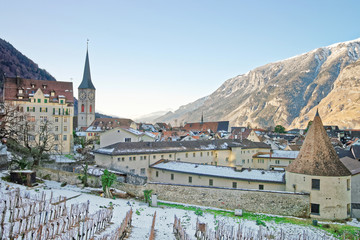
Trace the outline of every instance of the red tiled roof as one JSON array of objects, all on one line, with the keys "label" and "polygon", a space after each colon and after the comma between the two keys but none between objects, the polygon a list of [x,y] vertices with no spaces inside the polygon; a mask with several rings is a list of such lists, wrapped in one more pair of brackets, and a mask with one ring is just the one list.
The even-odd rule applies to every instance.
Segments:
[{"label": "red tiled roof", "polygon": [[[55,91],[55,96],[50,96],[50,101],[56,100],[58,103],[58,99],[61,95],[65,97],[67,103],[74,103],[73,92],[73,83],[71,82],[52,81],[17,78],[5,78],[5,85],[4,83],[5,90],[5,100],[12,101],[16,100],[21,101],[29,101],[29,94],[34,94],[39,88],[44,94],[48,94],[50,95],[52,91]],[[23,89],[23,94],[18,95],[18,89]],[[23,98],[22,100],[18,100],[18,96],[22,96]],[[34,87],[31,86],[34,85]]]},{"label": "red tiled roof", "polygon": [[205,122],[201,123],[199,122],[197,123],[187,123],[184,127],[185,130],[188,131],[207,131],[209,129],[214,132],[217,132],[218,126],[218,122]]}]

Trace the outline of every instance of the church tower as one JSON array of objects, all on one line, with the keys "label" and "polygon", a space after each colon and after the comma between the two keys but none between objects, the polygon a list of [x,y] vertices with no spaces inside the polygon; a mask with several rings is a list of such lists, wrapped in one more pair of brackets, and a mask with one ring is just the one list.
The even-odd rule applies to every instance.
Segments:
[{"label": "church tower", "polygon": [[96,90],[91,80],[90,68],[88,50],[87,48],[85,64],[82,82],[81,83],[78,88],[78,128],[84,127],[88,127],[95,119],[95,94]]}]

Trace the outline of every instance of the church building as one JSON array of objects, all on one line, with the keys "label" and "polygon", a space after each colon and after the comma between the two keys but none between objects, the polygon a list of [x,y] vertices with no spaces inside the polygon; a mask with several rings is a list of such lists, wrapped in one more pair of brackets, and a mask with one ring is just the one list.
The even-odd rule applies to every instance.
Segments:
[{"label": "church building", "polygon": [[91,77],[89,60],[88,49],[87,50],[85,64],[83,78],[81,83],[78,88],[78,128],[87,127],[91,125],[91,124],[95,119],[95,96],[96,90],[92,82]]}]

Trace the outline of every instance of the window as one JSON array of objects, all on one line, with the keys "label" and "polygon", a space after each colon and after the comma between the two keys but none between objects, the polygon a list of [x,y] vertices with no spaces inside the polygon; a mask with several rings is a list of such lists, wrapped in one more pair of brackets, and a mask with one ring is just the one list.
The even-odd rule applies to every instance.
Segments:
[{"label": "window", "polygon": [[207,156],[209,156],[209,152],[207,152]]},{"label": "window", "polygon": [[196,153],[193,153],[193,157],[197,156],[196,155]]},{"label": "window", "polygon": [[67,135],[63,135],[63,140],[66,141],[67,141]]},{"label": "window", "polygon": [[143,156],[140,156],[140,160],[143,160]]},{"label": "window", "polygon": [[174,174],[171,174],[171,180],[174,180]]},{"label": "window", "polygon": [[351,211],[351,209],[350,204],[347,204],[347,215],[350,215]]},{"label": "window", "polygon": [[131,142],[131,138],[125,138],[125,142]]},{"label": "window", "polygon": [[156,159],[156,155],[153,155],[153,159]]},{"label": "window", "polygon": [[350,179],[347,179],[347,190],[349,191],[351,187],[350,183]]},{"label": "window", "polygon": [[173,157],[172,156],[172,154],[169,154],[169,158]]},{"label": "window", "polygon": [[27,121],[30,122],[35,122],[35,116],[27,116]]},{"label": "window", "polygon": [[90,105],[89,112],[92,113],[92,105]]},{"label": "window", "polygon": [[40,103],[41,103],[41,99],[37,99],[37,102]]},{"label": "window", "polygon": [[55,135],[54,137],[55,141],[58,141],[59,137],[59,135]]},{"label": "window", "polygon": [[81,112],[84,112],[84,104],[82,104],[81,107]]},{"label": "window", "polygon": [[30,141],[34,141],[35,140],[35,136],[31,135],[28,135],[28,140]]},{"label": "window", "polygon": [[209,179],[209,186],[213,186],[213,179]]},{"label": "window", "polygon": [[47,122],[47,116],[40,116],[40,121],[43,122]]},{"label": "window", "polygon": [[242,164],[245,164],[245,159],[243,159],[242,162]]},{"label": "window", "polygon": [[312,179],[312,190],[320,190],[320,179]]},{"label": "window", "polygon": [[44,103],[47,103],[49,101],[46,99],[44,99]]},{"label": "window", "polygon": [[227,156],[225,160],[227,163],[229,160],[229,158]]},{"label": "window", "polygon": [[136,159],[136,157],[133,157],[133,161],[137,160]]},{"label": "window", "polygon": [[67,119],[68,118],[64,117],[64,123],[67,123]]},{"label": "window", "polygon": [[160,176],[159,175],[159,172],[157,170],[156,172],[156,177]]},{"label": "window", "polygon": [[192,183],[192,178],[193,177],[189,176],[188,181],[190,183]]},{"label": "window", "polygon": [[59,127],[57,126],[55,126],[55,130],[56,132],[59,131]]},{"label": "window", "polygon": [[200,157],[204,156],[203,155],[203,152],[200,152]]},{"label": "window", "polygon": [[144,156],[144,160],[146,160],[146,156]]},{"label": "window", "polygon": [[259,186],[259,190],[264,190],[264,185],[260,184]]},{"label": "window", "polygon": [[237,182],[233,182],[232,185],[233,188],[237,188]]},{"label": "window", "polygon": [[121,160],[124,161],[125,161],[125,157],[122,157]]},{"label": "window", "polygon": [[51,96],[55,96],[55,92],[53,91],[51,91]]},{"label": "window", "polygon": [[64,126],[64,132],[67,132],[67,126]]},{"label": "window", "polygon": [[258,163],[264,163],[264,159],[258,159]]},{"label": "window", "polygon": [[211,152],[211,156],[213,156],[213,152]]},{"label": "window", "polygon": [[317,204],[311,203],[311,214],[320,215],[320,204]]},{"label": "window", "polygon": [[275,164],[280,164],[280,160],[275,160]]},{"label": "window", "polygon": [[133,160],[132,159],[132,157],[129,157],[129,161]]},{"label": "window", "polygon": [[135,169],[131,169],[130,172],[131,173],[135,173]]},{"label": "window", "polygon": [[54,146],[54,150],[57,151],[58,151],[58,145],[56,143]]},{"label": "window", "polygon": [[64,102],[64,100],[60,100],[60,104],[63,104]]},{"label": "window", "polygon": [[118,160],[119,161],[122,159],[119,157]]},{"label": "window", "polygon": [[188,158],[188,153],[187,154],[186,152],[185,157]]},{"label": "window", "polygon": [[164,159],[164,155],[161,155],[161,159]]},{"label": "window", "polygon": [[143,175],[145,175],[145,168],[141,168],[140,170],[140,174]]}]

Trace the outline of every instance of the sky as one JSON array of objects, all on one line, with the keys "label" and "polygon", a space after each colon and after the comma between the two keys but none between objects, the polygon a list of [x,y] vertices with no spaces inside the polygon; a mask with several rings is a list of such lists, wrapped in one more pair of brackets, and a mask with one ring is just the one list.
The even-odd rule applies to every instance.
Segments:
[{"label": "sky", "polygon": [[87,39],[89,39],[89,53],[92,81],[96,88],[96,111],[121,117],[135,118],[142,115],[158,111],[172,110],[212,93],[226,80],[268,63],[284,59],[307,52],[313,49],[339,42],[360,38],[360,1],[303,0],[299,1],[239,0],[195,0],[145,0],[83,1],[14,0],[1,2],[2,10],[0,16],[0,38],[9,42],[17,49],[55,77],[59,81],[73,81],[74,94],[77,98],[77,88],[81,83],[85,60]]}]

